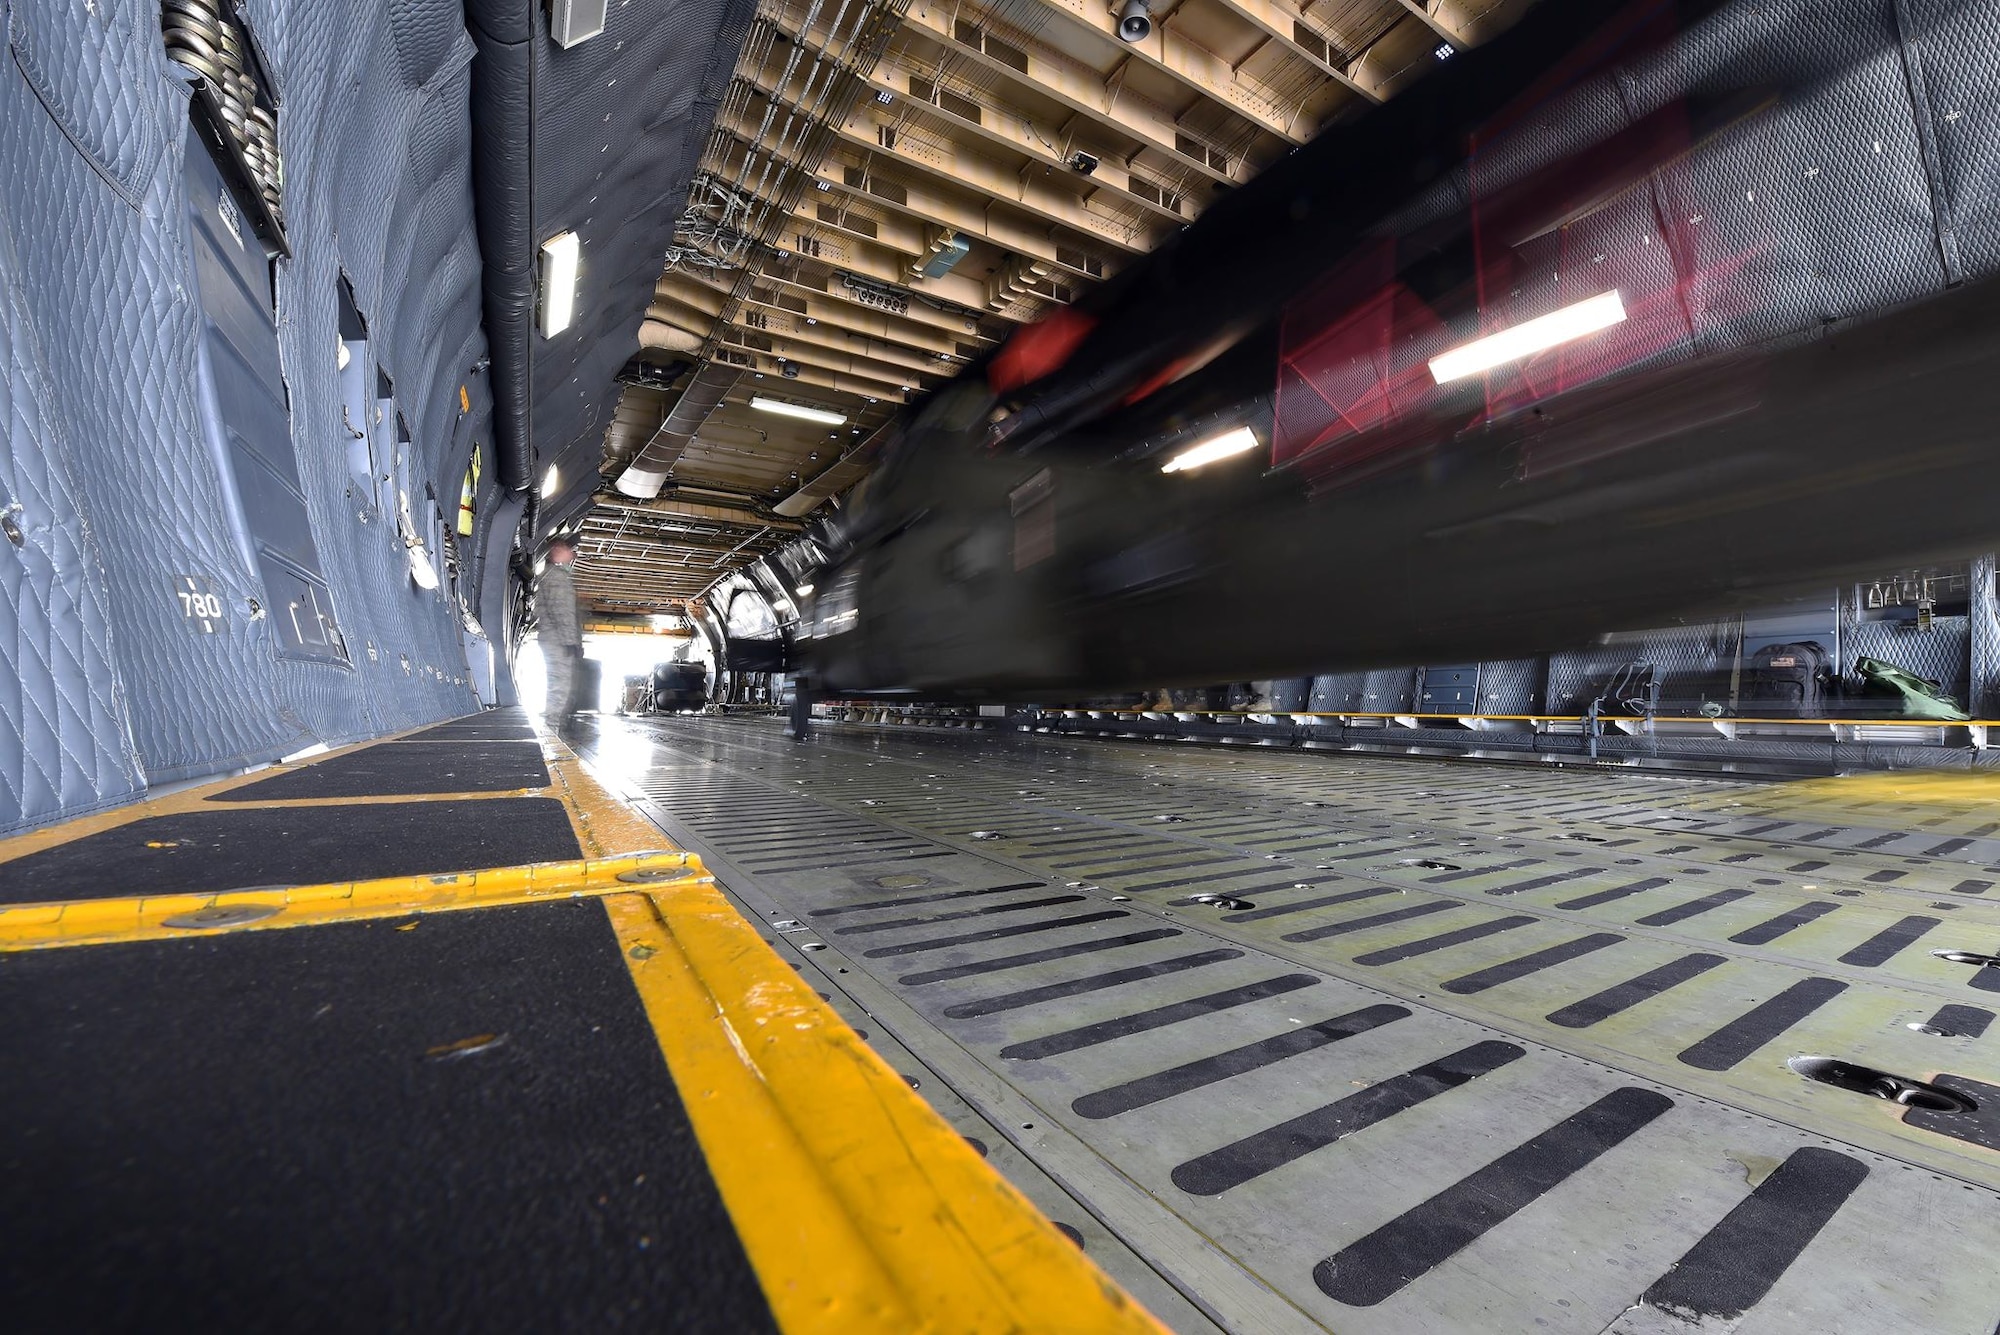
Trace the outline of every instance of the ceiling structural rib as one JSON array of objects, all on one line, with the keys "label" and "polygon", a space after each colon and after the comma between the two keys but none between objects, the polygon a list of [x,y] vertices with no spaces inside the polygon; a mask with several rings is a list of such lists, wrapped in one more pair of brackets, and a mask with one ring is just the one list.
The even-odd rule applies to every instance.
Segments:
[{"label": "ceiling structural rib", "polygon": [[[941,10],[920,9],[906,16],[905,32],[928,38],[935,52],[966,61],[1005,85],[1045,97],[1104,133],[1128,139],[1170,161],[1222,184],[1239,183],[1255,170],[1228,146],[1200,142],[1177,126],[1167,108],[1108,86],[1100,72],[1064,57],[1035,38],[960,15],[948,16]],[[1066,142],[1057,153],[1067,163]]]},{"label": "ceiling structural rib", "polygon": [[1170,77],[1189,91],[1207,97],[1294,146],[1309,140],[1317,126],[1301,123],[1297,104],[1288,105],[1275,89],[1259,87],[1241,75],[1233,63],[1176,32],[1170,23],[1156,21],[1150,36],[1138,43],[1124,43],[1117,35],[1117,18],[1113,7],[1098,0],[1081,0],[1074,10],[1060,0],[1035,0],[1052,17],[1096,36],[1100,45],[1125,54]]},{"label": "ceiling structural rib", "polygon": [[964,234],[1024,257],[1045,260],[1071,269],[1081,276],[1106,278],[1116,271],[1116,261],[1106,256],[1079,232],[1064,233],[1038,221],[1011,217],[1008,210],[995,208],[991,197],[982,202],[966,194],[941,191],[899,173],[893,180],[871,172],[871,155],[842,148],[822,166],[819,175],[829,191],[926,225]]},{"label": "ceiling structural rib", "polygon": [[662,519],[741,527],[769,528],[777,532],[792,533],[802,531],[804,525],[796,521],[774,516],[740,502],[717,502],[691,498],[685,499],[677,495],[641,501],[613,492],[603,492],[593,498],[600,508],[620,514],[635,514]]},{"label": "ceiling structural rib", "polygon": [[[804,535],[813,515],[868,474],[893,414],[1028,323],[1048,317],[1195,221],[1220,193],[1247,181],[1333,121],[1348,121],[1429,68],[1508,25],[1533,0],[1151,0],[1152,30],[1137,44],[1120,41],[1114,0],[959,0],[951,7],[899,0],[761,0],[677,223],[605,445],[605,485],[586,524],[580,586],[623,608],[685,603],[730,572]],[[771,400],[831,415],[809,420],[767,410]]]},{"label": "ceiling structural rib", "polygon": [[[844,144],[882,156],[931,178],[948,189],[970,189],[1033,216],[1045,225],[1060,225],[1129,253],[1142,255],[1157,245],[1156,220],[1136,204],[1112,212],[1073,191],[1056,189],[1038,177],[994,159],[987,144],[975,138],[968,120],[949,117],[928,102],[920,103],[893,88],[876,87],[890,98],[887,104],[874,100],[864,111],[834,129]],[[776,91],[760,80],[753,86],[759,104],[772,100]]]}]

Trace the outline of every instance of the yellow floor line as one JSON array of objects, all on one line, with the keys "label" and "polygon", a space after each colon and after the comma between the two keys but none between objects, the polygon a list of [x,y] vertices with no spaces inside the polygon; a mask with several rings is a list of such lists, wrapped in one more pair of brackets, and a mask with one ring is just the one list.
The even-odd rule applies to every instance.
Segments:
[{"label": "yellow floor line", "polygon": [[583,762],[563,744],[552,739],[544,742],[545,757],[552,777],[551,795],[562,797],[582,849],[597,856],[608,856],[627,851],[674,846],[656,826],[636,814],[628,803],[603,785]]},{"label": "yellow floor line", "polygon": [[223,932],[298,927],[600,895],[638,885],[711,884],[698,858],[680,851],[626,854],[618,857],[307,886],[94,899],[0,907],[0,952],[219,934]]},{"label": "yellow floor line", "polygon": [[693,883],[647,894],[613,894],[603,901],[721,1193],[785,1335],[908,1335],[913,1332],[1097,1335],[1166,1335],[1164,1330],[1002,1178],[776,956],[711,884]]}]

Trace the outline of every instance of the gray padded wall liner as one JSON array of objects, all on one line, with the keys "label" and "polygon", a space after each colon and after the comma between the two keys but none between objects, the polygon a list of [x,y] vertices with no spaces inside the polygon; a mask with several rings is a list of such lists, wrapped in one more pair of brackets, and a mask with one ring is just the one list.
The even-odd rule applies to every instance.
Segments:
[{"label": "gray padded wall liner", "polygon": [[[338,275],[345,270],[412,430],[415,504],[428,482],[450,521],[472,441],[491,449],[492,394],[472,367],[485,358],[469,170],[469,43],[459,6],[436,0],[249,0],[243,12],[269,62],[279,113],[290,258],[278,266],[279,335],[301,481],[351,667],[277,659],[270,626],[250,612],[270,600],[230,534],[227,479],[219,475],[196,412],[198,322],[185,231],[182,154],[190,150],[186,83],[162,51],[156,2],[99,0],[91,7],[1,2],[11,55],[0,72],[1,304],[0,488],[25,541],[0,541],[0,657],[11,679],[0,695],[0,833],[121,799],[154,782],[214,773],[323,741],[338,744],[471,711],[457,613],[444,596],[412,585],[393,521],[350,494],[334,368]],[[217,634],[196,634],[182,616],[172,581],[188,574],[211,582],[226,608]],[[461,422],[459,385],[473,404]]]}]

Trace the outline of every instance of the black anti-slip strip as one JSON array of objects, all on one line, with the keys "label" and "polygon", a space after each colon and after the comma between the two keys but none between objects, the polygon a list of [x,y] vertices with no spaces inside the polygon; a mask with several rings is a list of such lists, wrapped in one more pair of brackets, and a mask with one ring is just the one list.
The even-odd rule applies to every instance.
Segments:
[{"label": "black anti-slip strip", "polygon": [[1574,939],[1446,982],[1442,990],[1459,995],[1474,994],[1603,949],[1621,944],[1625,938],[1615,933],[1596,933]]},{"label": "black anti-slip strip", "polygon": [[950,891],[869,901],[817,910],[809,915],[814,920],[843,914],[942,902],[972,897],[1029,889],[1042,889],[1047,887],[1048,882],[1037,882],[1014,883],[993,887]]},{"label": "black anti-slip strip", "polygon": [[1848,984],[1827,978],[1807,978],[1751,1009],[1677,1055],[1680,1062],[1702,1069],[1719,1071],[1730,1069],[1759,1048],[1774,1039],[1846,990]]},{"label": "black anti-slip strip", "polygon": [[1982,894],[1993,886],[1994,881],[1970,879],[1961,881],[1951,889],[1953,893],[1976,895]]},{"label": "black anti-slip strip", "polygon": [[1445,900],[1310,928],[1283,935],[1281,939],[1288,942],[1309,942],[1466,907],[1461,901]]},{"label": "black anti-slip strip", "polygon": [[1911,915],[1900,920],[1839,957],[1840,962],[1861,967],[1878,967],[1942,923],[1942,919],[1920,915]]},{"label": "black anti-slip strip", "polygon": [[1586,909],[1670,884],[1669,878],[1646,878],[1623,886],[1596,892],[1559,903],[1556,907],[1567,910]]},{"label": "black anti-slip strip", "polygon": [[1725,956],[1698,953],[1687,955],[1548,1014],[1550,1023],[1569,1028],[1585,1028],[1600,1022],[1728,962]]},{"label": "black anti-slip strip", "polygon": [[1158,890],[1175,889],[1198,884],[1210,884],[1250,875],[1265,868],[1247,865],[1239,869],[1160,881],[1139,883],[1121,887],[1125,892],[1135,895]]},{"label": "black anti-slip strip", "polygon": [[367,1330],[476,1331],[488,1335],[616,1328],[776,1333],[766,1300],[725,1208],[603,906],[589,899],[383,920],[17,953],[0,972],[0,1164],[0,1284],[7,1328],[18,1332]]},{"label": "black anti-slip strip", "polygon": [[1751,891],[1739,889],[1719,891],[1637,919],[1641,925],[1654,926],[1670,925],[1751,896]]},{"label": "black anti-slip strip", "polygon": [[533,742],[411,742],[373,746],[286,770],[205,799],[212,803],[240,803],[279,800],[509,791],[546,788],[551,781],[539,745]]},{"label": "black anti-slip strip", "polygon": [[1044,898],[991,905],[943,913],[853,924],[835,929],[834,935],[865,934],[1027,910],[1085,901],[1086,897],[1078,894],[1064,894]]},{"label": "black anti-slip strip", "polygon": [[552,798],[511,797],[282,807],[221,806],[145,818],[69,841],[0,865],[0,904],[168,893],[210,893],[257,886],[300,885],[437,873],[580,858],[581,851],[564,804]]},{"label": "black anti-slip strip", "polygon": [[1103,1120],[1314,1050],[1409,1016],[1411,1012],[1402,1006],[1382,1004],[1278,1034],[1270,1038],[1134,1080],[1076,1099],[1071,1106],[1079,1116]]},{"label": "black anti-slip strip", "polygon": [[1673,1101],[1653,1090],[1624,1086],[1319,1263],[1314,1272],[1315,1283],[1329,1298],[1349,1306],[1366,1307],[1381,1303],[1553,1189],[1668,1111]]},{"label": "black anti-slip strip", "polygon": [[1403,944],[1358,955],[1353,962],[1357,964],[1371,966],[1393,963],[1452,947],[1535,923],[1540,920],[1530,915],[1515,915],[1473,925]]},{"label": "black anti-slip strip", "polygon": [[1290,974],[1127,1015],[1009,1045],[1000,1051],[1001,1058],[1032,1060],[1074,1051],[1317,985],[1319,979],[1309,974]]},{"label": "black anti-slip strip", "polygon": [[1171,1176],[1176,1186],[1192,1195],[1215,1196],[1292,1162],[1505,1065],[1525,1055],[1525,1050],[1509,1042],[1485,1041],[1375,1085],[1177,1166]]},{"label": "black anti-slip strip", "polygon": [[1601,873],[1606,869],[1585,867],[1548,875],[1500,887],[1490,888],[1484,892],[1492,896],[1508,896]]},{"label": "black anti-slip strip", "polygon": [[1243,957],[1245,951],[1234,949],[1218,949],[1019,991],[945,1007],[944,1016],[956,1019],[975,1018],[1125,985]]},{"label": "black anti-slip strip", "polygon": [[[1230,914],[1230,920],[1234,922],[1261,920],[1351,902],[1401,893],[1392,887],[1370,887],[1357,890],[1243,911]],[[1248,887],[1241,893],[1250,893]]]},{"label": "black anti-slip strip", "polygon": [[1423,884],[1445,884],[1492,874],[1531,866],[1544,865],[1544,860],[1537,858],[1524,858],[1484,867],[1464,868],[1422,878]]},{"label": "black anti-slip strip", "polygon": [[1127,910],[1105,910],[1041,922],[1021,924],[950,936],[902,943],[871,949],[864,952],[866,958],[890,958],[945,949],[1124,918],[1130,916]]},{"label": "black anti-slip strip", "polygon": [[1002,971],[1179,936],[1183,932],[1173,928],[1154,928],[1116,937],[1081,942],[961,965],[926,971],[900,977],[898,981],[905,986],[917,986]]},{"label": "black anti-slip strip", "polygon": [[1749,945],[1765,944],[1804,925],[1836,911],[1840,906],[1826,901],[1815,901],[1802,905],[1738,932],[1729,938],[1732,942]]},{"label": "black anti-slip strip", "polygon": [[1932,1027],[1942,1030],[1951,1035],[1975,1038],[1982,1036],[1994,1018],[1994,1013],[1980,1008],[1954,1004],[1947,1004],[1940,1007],[1927,1023]]},{"label": "black anti-slip strip", "polygon": [[1828,1149],[1809,1147],[1796,1150],[1643,1294],[1642,1302],[1695,1326],[1711,1318],[1722,1322],[1741,1316],[1765,1296],[1864,1181],[1870,1170],[1861,1160]]}]

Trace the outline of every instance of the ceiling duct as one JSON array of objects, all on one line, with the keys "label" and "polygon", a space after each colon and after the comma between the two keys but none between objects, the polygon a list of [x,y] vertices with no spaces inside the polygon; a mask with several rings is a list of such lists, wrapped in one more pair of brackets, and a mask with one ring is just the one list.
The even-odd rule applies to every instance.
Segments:
[{"label": "ceiling duct", "polygon": [[741,377],[739,369],[720,362],[710,362],[702,367],[652,437],[614,482],[619,492],[634,498],[649,499],[658,496],[669,473],[695,434]]}]

